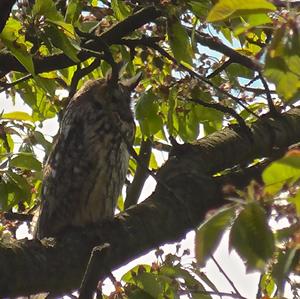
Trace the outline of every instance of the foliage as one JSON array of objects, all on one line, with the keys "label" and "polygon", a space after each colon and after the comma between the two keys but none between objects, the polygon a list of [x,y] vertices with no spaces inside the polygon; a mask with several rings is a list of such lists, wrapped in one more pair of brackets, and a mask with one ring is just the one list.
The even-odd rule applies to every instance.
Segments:
[{"label": "foliage", "polygon": [[[171,147],[170,136],[180,142],[188,143],[213,133],[228,125],[251,123],[269,110],[274,113],[286,110],[297,103],[300,89],[300,73],[299,4],[262,0],[248,1],[244,0],[124,1],[69,0],[66,7],[62,1],[37,0],[33,1],[20,1],[14,6],[1,34],[0,55],[1,93],[7,97],[5,101],[15,101],[19,98],[30,107],[30,114],[22,111],[1,112],[0,125],[0,204],[2,212],[18,212],[29,213],[38,202],[42,176],[42,157],[37,153],[42,148],[46,158],[53,144],[42,130],[46,120],[56,117],[60,118],[69,99],[63,95],[67,92],[71,94],[88,78],[105,77],[109,72],[110,66],[107,57],[107,47],[117,63],[123,62],[121,77],[128,78],[142,71],[143,78],[136,90],[134,108],[138,126],[134,148],[139,152],[143,140],[150,139],[154,150],[165,151]],[[285,285],[289,282],[297,297],[297,286],[290,277],[299,273],[300,215],[300,153],[296,146],[282,158],[269,164],[262,174],[263,182],[253,182],[246,188],[242,190],[230,185],[224,186],[224,193],[231,201],[227,207],[217,211],[197,229],[195,244],[196,263],[185,269],[178,254],[168,256],[150,267],[139,265],[121,278],[127,286],[116,288],[117,298],[179,298],[179,294],[189,294],[191,298],[211,298],[206,288],[218,293],[216,286],[199,270],[211,257],[225,232],[230,231],[229,248],[236,251],[245,262],[248,271],[256,270],[262,273],[258,291],[260,298],[273,298],[283,295]],[[134,23],[122,23],[139,13],[141,9],[149,8],[152,2],[159,11],[156,16],[140,26],[132,27]],[[1,232],[15,231],[21,223],[17,221],[8,221],[3,218]],[[107,37],[115,24],[120,24],[118,34],[129,31],[126,36]],[[101,61],[84,76],[81,70],[96,63],[99,56]],[[149,167],[156,171],[158,163],[152,153]],[[130,172],[133,177],[138,165],[132,158]],[[249,165],[238,165],[243,169]],[[252,161],[258,164],[262,161]]]}]

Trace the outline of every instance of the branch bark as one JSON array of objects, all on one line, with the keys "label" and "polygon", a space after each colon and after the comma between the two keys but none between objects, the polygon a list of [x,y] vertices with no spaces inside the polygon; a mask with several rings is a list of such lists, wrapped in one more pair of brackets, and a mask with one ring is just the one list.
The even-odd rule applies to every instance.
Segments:
[{"label": "branch bark", "polygon": [[[118,42],[124,37],[130,34],[140,27],[149,22],[153,21],[161,15],[161,12],[154,7],[149,7],[139,11],[111,28],[105,32],[101,34],[97,40],[92,40],[85,44],[85,47],[91,50],[98,51],[102,51],[104,42],[108,46]],[[36,74],[64,68],[77,64],[65,54],[59,54],[41,58],[33,58],[34,68]],[[27,73],[27,72],[23,65],[11,54],[6,53],[4,54],[0,54],[0,71],[5,72],[15,71]],[[80,61],[84,61],[94,55],[83,50],[77,55]]]},{"label": "branch bark", "polygon": [[92,250],[96,246],[106,243],[110,243],[111,249],[104,266],[99,265],[100,271],[100,279],[105,277],[108,268],[115,269],[136,257],[164,243],[180,240],[190,230],[196,227],[204,218],[207,211],[218,207],[226,203],[223,197],[219,181],[211,176],[214,173],[241,163],[245,164],[251,162],[255,158],[270,156],[275,148],[286,148],[300,140],[300,108],[294,108],[277,119],[264,117],[252,125],[253,138],[249,138],[249,133],[238,129],[238,127],[231,127],[202,139],[195,144],[179,145],[158,173],[159,183],[154,193],[142,203],[128,209],[123,213],[118,215],[111,221],[98,224],[92,227],[70,231],[56,240],[52,239],[36,240],[23,240],[8,244],[0,243],[0,297],[8,297],[43,292],[62,293],[79,288],[81,281]]}]

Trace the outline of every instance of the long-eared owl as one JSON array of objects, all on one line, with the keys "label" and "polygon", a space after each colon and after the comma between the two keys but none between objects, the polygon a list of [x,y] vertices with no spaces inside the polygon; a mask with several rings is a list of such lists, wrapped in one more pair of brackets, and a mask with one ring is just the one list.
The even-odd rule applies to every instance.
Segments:
[{"label": "long-eared owl", "polygon": [[130,105],[130,92],[135,86],[135,82],[126,85],[102,79],[87,82],[73,97],[67,107],[62,120],[58,137],[45,165],[41,194],[41,207],[35,231],[35,237],[40,238],[58,235],[68,227],[82,227],[100,220],[113,218],[117,200],[123,186],[128,168],[129,157],[128,146],[133,144],[135,129],[134,120]]}]

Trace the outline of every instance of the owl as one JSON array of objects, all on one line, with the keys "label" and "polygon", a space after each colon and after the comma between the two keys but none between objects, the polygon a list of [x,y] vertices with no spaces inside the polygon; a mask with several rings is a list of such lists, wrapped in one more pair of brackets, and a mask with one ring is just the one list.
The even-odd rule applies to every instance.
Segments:
[{"label": "owl", "polygon": [[128,146],[133,145],[135,126],[131,105],[130,93],[136,85],[138,80],[123,84],[104,79],[100,79],[87,82],[73,97],[70,101],[63,116],[58,137],[44,167],[44,176],[41,191],[41,206],[34,234],[38,239],[58,235],[68,227],[83,227],[90,224],[113,217],[118,197],[123,186],[128,168],[129,159]]}]

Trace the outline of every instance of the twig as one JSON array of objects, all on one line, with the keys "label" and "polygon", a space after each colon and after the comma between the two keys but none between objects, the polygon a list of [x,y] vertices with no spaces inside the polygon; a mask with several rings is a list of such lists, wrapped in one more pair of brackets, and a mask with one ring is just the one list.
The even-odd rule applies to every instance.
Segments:
[{"label": "twig", "polygon": [[[125,202],[125,209],[126,209],[131,206],[137,204],[139,198],[145,182],[149,174],[145,171],[144,167],[139,163],[138,163],[134,178],[132,182],[128,187],[127,190],[127,194]],[[151,155],[152,149],[152,144],[150,139],[146,139],[144,142],[144,139],[141,143],[140,149],[139,158],[144,166],[148,167]]]},{"label": "twig", "polygon": [[[236,119],[239,125],[243,128],[247,129],[248,132],[250,130],[246,124],[244,119],[233,109],[229,107],[224,106],[218,103],[210,103],[203,101],[199,99],[188,99],[188,101],[196,103],[201,105],[205,107],[212,108],[221,112],[230,114],[232,117]],[[251,134],[251,131],[250,132]]]},{"label": "twig", "polygon": [[153,141],[152,144],[153,148],[159,151],[170,152],[172,148],[173,147],[169,145],[158,141]]},{"label": "twig", "polygon": [[0,85],[0,86],[4,86],[2,87],[4,88],[0,89],[0,93],[1,93],[6,90],[12,87],[29,79],[33,77],[32,76],[31,74],[28,74],[23,77],[10,83],[5,83],[1,82]]},{"label": "twig", "polygon": [[29,222],[32,221],[33,217],[33,215],[31,214],[18,213],[12,212],[4,212],[4,217],[6,220],[17,221],[25,221]]},{"label": "twig", "polygon": [[267,99],[268,105],[271,115],[275,117],[280,115],[280,113],[279,113],[274,105],[271,94],[269,87],[261,72],[259,72],[259,77],[264,87]]},{"label": "twig", "polygon": [[183,291],[182,292],[181,290],[180,295],[185,295],[190,293],[194,294],[205,295],[214,295],[222,297],[223,296],[239,299],[247,299],[247,298],[242,296],[238,294],[234,294],[225,292],[207,291],[195,290],[191,289],[193,290]]},{"label": "twig", "polygon": [[[265,89],[250,87],[244,86],[240,86],[240,88],[244,91],[255,93],[256,95],[260,95],[264,93],[265,93]],[[276,90],[270,90],[269,92],[272,94],[277,94]]]},{"label": "twig", "polygon": [[[119,77],[119,68],[114,59],[108,45],[104,40],[102,36],[97,36],[93,34],[83,32],[76,28],[76,33],[80,36],[85,37],[87,40],[84,41],[82,45],[81,45],[83,50],[84,49],[88,51],[96,51],[97,54],[99,51],[103,51],[103,59],[107,61],[111,66],[112,70],[111,76],[112,82],[117,82]],[[93,45],[96,40],[97,44],[97,50],[93,49]]]},{"label": "twig", "polygon": [[[79,298],[80,299],[92,299],[97,287],[99,279],[99,269],[106,267],[105,262],[108,258],[110,247],[111,246],[107,243],[102,244],[104,245],[97,246],[93,248],[83,279],[81,285],[79,293],[80,293]],[[107,269],[108,274],[111,271]],[[102,269],[101,272],[103,272]]]},{"label": "twig", "polygon": [[[221,53],[230,58],[231,62],[240,64],[252,70],[256,71],[260,71],[262,69],[261,68],[260,64],[256,61],[238,52],[222,43],[220,39],[216,37],[212,37],[209,35],[205,33],[197,31],[195,31],[194,34],[196,41],[203,45],[208,47],[211,49]],[[193,29],[186,27],[187,32],[192,35]]]},{"label": "twig", "polygon": [[211,257],[213,261],[219,270],[223,275],[229,283],[238,296],[242,297],[242,296],[239,292],[235,286],[233,282],[228,276],[222,268],[212,254]]},{"label": "twig", "polygon": [[226,61],[219,67],[206,77],[208,79],[210,79],[214,77],[218,74],[220,73],[227,68],[227,67],[233,63],[234,62],[230,59],[229,59]]},{"label": "twig", "polygon": [[193,77],[195,77],[199,79],[219,92],[225,95],[241,106],[249,113],[257,118],[259,118],[259,116],[246,106],[239,98],[234,96],[228,92],[213,84],[211,81],[192,70],[182,64],[177,62],[178,61],[167,52],[159,46],[155,44],[151,47],[159,52],[159,53],[167,58],[186,71]]},{"label": "twig", "polygon": [[88,66],[84,68],[81,69],[79,64],[78,67],[72,78],[72,80],[70,86],[69,95],[69,99],[71,99],[75,93],[76,91],[79,80],[91,72],[99,66],[100,62],[100,56],[98,57],[96,57],[92,63]]},{"label": "twig", "polygon": [[[130,34],[135,30],[147,23],[152,21],[161,16],[161,12],[153,6],[150,6],[135,13],[124,20],[118,23],[100,35],[102,41],[108,45],[116,44],[124,37]],[[77,64],[65,54],[59,54],[41,58],[33,58],[34,68],[36,74],[64,68],[75,65]],[[0,70],[5,72],[14,71],[27,72],[24,66],[11,54],[0,54]],[[83,50],[77,56],[80,61],[83,61],[94,56],[94,55]],[[90,49],[99,52],[99,45],[101,50],[102,45],[95,41],[89,44]]]}]

